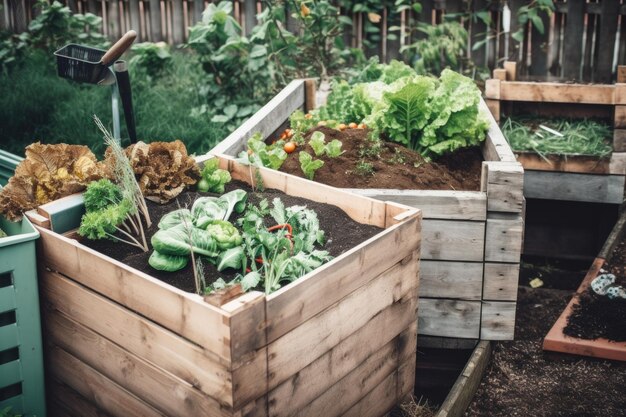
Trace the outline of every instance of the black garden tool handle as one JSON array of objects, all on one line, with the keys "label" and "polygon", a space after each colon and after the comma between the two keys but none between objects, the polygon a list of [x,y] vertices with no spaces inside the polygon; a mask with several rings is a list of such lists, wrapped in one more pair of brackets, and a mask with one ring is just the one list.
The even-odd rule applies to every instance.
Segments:
[{"label": "black garden tool handle", "polygon": [[121,60],[115,62],[113,67],[117,80],[119,94],[122,102],[127,129],[131,144],[133,144],[137,142],[135,121],[132,100],[132,94],[128,70],[126,62]]}]

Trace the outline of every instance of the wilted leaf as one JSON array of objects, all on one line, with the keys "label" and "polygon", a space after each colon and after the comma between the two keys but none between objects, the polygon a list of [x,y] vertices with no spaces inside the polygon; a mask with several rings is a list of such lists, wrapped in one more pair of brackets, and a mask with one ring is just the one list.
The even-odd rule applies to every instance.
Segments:
[{"label": "wilted leaf", "polygon": [[40,205],[74,193],[83,191],[90,182],[106,177],[102,164],[98,162],[95,156],[87,146],[62,144],[47,145],[38,142],[27,146],[26,151],[26,159],[21,162],[16,169],[13,177],[9,180],[9,184],[0,192],[0,211],[11,220],[20,220],[23,212],[36,208]]}]

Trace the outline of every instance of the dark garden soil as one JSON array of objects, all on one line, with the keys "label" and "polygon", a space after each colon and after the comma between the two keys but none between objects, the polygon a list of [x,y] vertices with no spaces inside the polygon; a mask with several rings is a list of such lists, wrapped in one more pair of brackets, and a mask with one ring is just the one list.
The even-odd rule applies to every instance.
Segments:
[{"label": "dark garden soil", "polygon": [[[494,417],[517,416],[575,417],[626,416],[626,363],[606,361],[544,352],[542,348],[542,340],[567,304],[574,292],[570,289],[539,288],[535,289],[525,286],[519,286],[516,318],[515,341],[493,343],[493,355],[479,388],[464,416]],[[571,276],[572,281],[580,283],[585,275],[576,266]],[[558,282],[551,279],[549,269],[542,278],[546,282]]]},{"label": "dark garden soil", "polygon": [[[579,301],[573,308],[572,314],[568,317],[567,326],[563,329],[563,334],[582,339],[590,339],[605,338],[611,341],[620,342],[626,341],[626,300],[622,299],[611,300],[604,296],[596,295],[590,287],[585,292],[578,296]],[[617,276],[615,284],[626,286],[626,240],[623,236],[621,241],[617,244],[610,258],[610,262],[604,266],[604,270]]]},{"label": "dark garden soil", "polygon": [[[329,158],[325,155],[315,159],[323,159],[324,165],[315,172],[315,181],[342,188],[377,188],[400,189],[457,190],[478,191],[480,187],[481,167],[483,158],[479,148],[475,147],[459,150],[451,154],[442,156],[434,162],[427,162],[417,153],[399,144],[383,141],[380,152],[374,155],[367,155],[371,142],[367,139],[368,129],[348,129],[341,131],[325,127],[319,127],[308,132],[306,136],[307,142],[314,131],[320,131],[325,134],[327,142],[338,138],[342,143],[343,154],[335,158]],[[280,170],[304,178],[298,157],[298,151],[303,150],[314,156],[312,148],[307,144],[304,149],[298,149],[287,157]]]},{"label": "dark garden soil", "polygon": [[[270,202],[277,197],[281,199],[286,207],[297,205],[304,205],[316,212],[320,222],[320,227],[325,233],[327,243],[320,249],[327,250],[334,257],[338,256],[379,233],[382,229],[377,227],[358,223],[353,220],[338,207],[284,194],[280,190],[268,189],[261,193],[253,193],[250,187],[245,183],[238,181],[233,181],[226,186],[226,192],[239,188],[248,192],[248,204],[256,204],[265,197]],[[158,271],[149,266],[148,261],[152,250],[146,253],[129,245],[109,240],[99,240],[95,241],[81,238],[81,243],[102,253],[185,291],[195,292],[195,287],[191,262],[184,269],[174,272]],[[176,199],[163,206],[149,201],[147,203],[153,224],[148,230],[146,236],[149,242],[152,236],[158,229],[157,225],[161,217],[168,213],[181,207],[191,207],[194,201],[199,197],[216,194],[191,192],[185,192]],[[204,271],[207,285],[222,277],[227,281],[235,277],[236,272],[218,272],[215,267],[204,261]],[[230,219],[233,224],[237,217],[236,213]]]}]

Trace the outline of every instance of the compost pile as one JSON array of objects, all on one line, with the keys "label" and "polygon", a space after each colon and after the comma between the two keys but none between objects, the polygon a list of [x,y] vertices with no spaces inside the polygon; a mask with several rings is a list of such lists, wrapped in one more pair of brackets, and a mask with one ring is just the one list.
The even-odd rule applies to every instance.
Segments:
[{"label": "compost pile", "polygon": [[[324,248],[331,256],[336,257],[379,233],[382,229],[377,227],[358,223],[352,219],[338,207],[284,194],[278,190],[268,189],[262,192],[253,192],[248,184],[238,181],[233,181],[225,186],[225,192],[241,189],[248,193],[248,199],[247,203],[256,205],[263,199],[271,200],[278,196],[286,206],[303,205],[315,211],[318,215],[321,229],[325,231],[326,241]],[[156,270],[149,266],[148,261],[152,251],[145,253],[139,249],[135,248],[109,240],[99,240],[81,239],[81,243],[102,253],[185,291],[195,292],[194,276],[191,263],[184,268],[174,272],[165,272]],[[165,215],[181,207],[191,206],[197,198],[217,194],[193,192],[189,191],[183,193],[176,199],[166,204],[162,205],[148,201],[147,206],[154,224],[145,232],[148,240],[159,230],[158,225],[160,219]],[[206,283],[210,284],[221,278],[227,281],[235,277],[236,271],[226,271],[218,272],[215,266],[207,262],[203,264]],[[235,214],[230,218],[233,222],[240,216]]]},{"label": "compost pile", "polygon": [[[453,153],[446,154],[434,161],[426,161],[419,153],[399,144],[385,141],[381,143],[380,151],[377,155],[362,158],[358,156],[369,146],[368,129],[347,129],[342,131],[326,127],[318,127],[308,132],[305,137],[307,141],[315,131],[320,131],[330,140],[341,140],[343,153],[339,157],[332,158],[325,155],[320,158],[325,164],[315,172],[315,180],[328,185],[344,188],[378,188],[401,189],[458,190],[478,191],[480,187],[482,156],[479,147],[462,148]],[[305,177],[296,153],[291,153],[281,167],[281,171],[301,177]],[[302,150],[313,153],[311,145],[307,144]]]},{"label": "compost pile", "polygon": [[[621,298],[613,299],[595,294],[591,287],[578,296],[578,303],[574,306],[572,314],[568,318],[567,325],[562,332],[569,336],[584,339],[593,339],[604,338],[611,341],[620,342],[626,342],[626,300]],[[612,253],[610,263],[603,268],[615,276],[617,285],[626,286],[626,241],[623,237]]]}]

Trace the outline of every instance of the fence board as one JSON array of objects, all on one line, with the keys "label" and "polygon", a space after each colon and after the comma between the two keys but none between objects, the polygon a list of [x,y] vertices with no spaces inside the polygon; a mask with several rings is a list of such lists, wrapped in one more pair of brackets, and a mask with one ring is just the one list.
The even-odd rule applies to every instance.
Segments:
[{"label": "fence board", "polygon": [[599,30],[598,59],[595,72],[594,81],[604,83],[610,82],[612,73],[613,63],[614,48],[610,47],[615,44],[618,17],[620,8],[620,0],[603,0],[601,4],[600,25]]},{"label": "fence board", "polygon": [[[508,58],[518,61],[520,73],[543,77],[547,75],[587,81],[610,82],[613,78],[613,51],[618,50],[617,63],[626,63],[626,3],[620,0],[588,0],[584,1],[555,1],[556,12],[552,17],[540,14],[546,30],[543,35],[526,23],[524,30],[524,40],[521,44],[509,37]],[[385,62],[401,57],[399,49],[425,36],[415,30],[417,22],[429,24],[440,23],[446,14],[458,13],[456,19],[461,21],[469,32],[466,56],[471,57],[479,68],[487,66],[492,69],[504,60],[506,34],[502,33],[502,4],[486,0],[479,0],[469,3],[459,0],[422,0],[422,12],[418,15],[412,8],[400,13],[394,12],[395,6],[390,2],[378,3],[381,22],[370,22],[367,13],[350,11],[355,4],[340,8],[340,13],[353,21],[353,26],[347,26],[343,37],[346,47],[364,48],[364,41],[368,46],[365,51],[368,56],[379,55]],[[167,41],[179,45],[187,40],[187,28],[201,20],[201,15],[206,3],[202,0],[63,0],[75,12],[90,12],[103,17],[103,33],[113,41],[130,28],[137,30],[141,41]],[[0,21],[0,28],[18,32],[25,31],[30,20],[36,16],[35,0],[3,0]],[[234,16],[242,26],[245,35],[249,35],[257,21],[256,15],[262,5],[255,0],[234,0]],[[520,29],[517,15],[519,8],[529,3],[521,0],[511,0],[511,34]],[[469,12],[488,11],[493,19],[489,26]],[[286,22],[287,29],[297,34],[300,30],[296,21],[288,16]],[[472,44],[488,35],[491,39],[475,51],[471,50]],[[368,28],[379,27],[380,33],[368,32]],[[389,27],[399,27],[401,31],[390,31]]]}]

